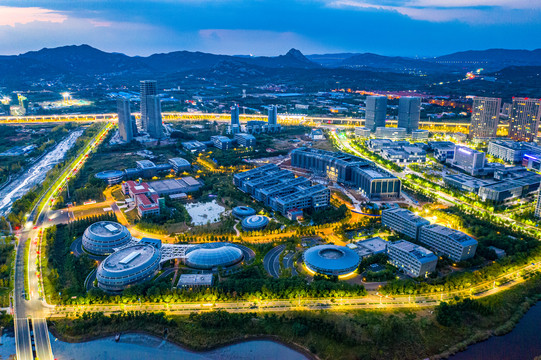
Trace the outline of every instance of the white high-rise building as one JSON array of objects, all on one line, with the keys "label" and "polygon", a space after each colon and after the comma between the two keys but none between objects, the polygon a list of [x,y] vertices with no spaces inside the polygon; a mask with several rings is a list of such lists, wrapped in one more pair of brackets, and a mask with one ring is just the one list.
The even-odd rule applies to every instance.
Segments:
[{"label": "white high-rise building", "polygon": [[155,80],[144,80],[140,82],[140,98],[141,102],[140,105],[140,109],[141,115],[137,123],[137,127],[139,131],[147,131],[148,125],[148,114],[147,109],[148,105],[148,101],[153,101],[148,99],[147,100],[147,96],[152,96],[157,95],[157,84]]},{"label": "white high-rise building", "polygon": [[387,106],[387,97],[383,96],[368,96],[366,99],[365,122],[365,127],[370,129],[371,131],[375,131],[377,127],[385,127],[386,112]]},{"label": "white high-rise building", "polygon": [[161,110],[161,104],[159,96],[155,95],[146,96],[146,102],[147,124],[147,131],[150,137],[155,139],[159,139],[163,137],[163,128]]},{"label": "white high-rise building", "polygon": [[240,125],[240,121],[239,106],[237,105],[233,105],[235,106],[231,107],[231,125],[233,126],[235,125],[239,126]]},{"label": "white high-rise building", "polygon": [[405,128],[408,134],[411,134],[413,130],[418,130],[420,118],[420,114],[421,100],[419,97],[401,97],[399,100],[398,127],[399,128]]},{"label": "white high-rise building", "polygon": [[271,105],[268,110],[268,125],[270,126],[277,125],[277,106]]},{"label": "white high-rise building", "polygon": [[539,123],[541,115],[541,100],[537,99],[521,98],[513,98],[512,107],[509,122],[509,132],[508,137],[517,141],[525,141],[532,142],[537,136],[539,128]]},{"label": "white high-rise building", "polygon": [[117,101],[117,108],[118,120],[119,134],[123,141],[127,142],[131,142],[134,136],[133,131],[132,117],[130,111],[130,100],[123,98],[118,98]]},{"label": "white high-rise building", "polygon": [[482,138],[492,138],[496,137],[499,120],[501,102],[501,98],[475,97],[473,101],[471,120],[469,135],[469,139]]}]

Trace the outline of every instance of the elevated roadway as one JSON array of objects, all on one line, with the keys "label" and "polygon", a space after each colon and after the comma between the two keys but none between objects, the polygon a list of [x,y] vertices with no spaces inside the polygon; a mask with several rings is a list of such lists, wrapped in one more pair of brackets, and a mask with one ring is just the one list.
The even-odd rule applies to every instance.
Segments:
[{"label": "elevated roadway", "polygon": [[[23,124],[59,122],[100,122],[117,121],[117,114],[113,113],[105,113],[101,114],[74,114],[52,115],[6,116],[0,116],[0,124]],[[364,126],[365,120],[360,118],[344,117],[317,117],[303,115],[289,114],[278,114],[278,122],[285,125],[305,124],[311,126],[332,125],[351,126]],[[205,120],[221,122],[230,122],[230,114],[226,113],[202,113],[164,112],[162,115],[164,121],[190,121]],[[420,121],[420,129],[442,132],[468,132],[470,124],[466,122],[450,121]],[[267,116],[256,114],[240,114],[240,121],[256,120],[267,121]],[[503,136],[507,134],[508,128],[508,124],[500,124],[498,127],[498,135]],[[387,125],[393,127],[397,127],[397,120],[387,120]],[[139,118],[140,114],[134,113],[135,118]]]}]

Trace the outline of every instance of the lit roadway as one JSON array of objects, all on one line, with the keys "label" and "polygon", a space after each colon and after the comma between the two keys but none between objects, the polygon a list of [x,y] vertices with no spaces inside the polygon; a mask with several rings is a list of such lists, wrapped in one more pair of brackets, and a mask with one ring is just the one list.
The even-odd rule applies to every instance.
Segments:
[{"label": "lit roadway", "polygon": [[[42,298],[41,284],[39,280],[39,254],[40,236],[42,229],[46,227],[53,199],[65,184],[71,174],[81,168],[88,154],[103,138],[113,124],[109,122],[104,129],[91,142],[70,165],[40,200],[32,214],[37,214],[35,225],[28,221],[20,236],[16,259],[14,299],[17,358],[21,360],[34,359],[48,360],[53,359],[45,317],[62,317],[95,311],[110,313],[134,310],[151,311],[164,311],[170,314],[183,314],[220,309],[235,312],[279,311],[298,310],[317,310],[328,309],[335,310],[381,308],[423,307],[436,305],[440,301],[450,299],[457,296],[485,297],[524,281],[524,275],[540,269],[541,262],[525,265],[496,279],[478,284],[465,290],[427,294],[412,296],[405,295],[391,297],[372,292],[368,296],[357,298],[322,299],[264,300],[257,299],[248,301],[195,303],[153,304],[137,304],[50,306]],[[28,273],[24,272],[24,257],[26,244],[29,239]],[[22,297],[25,286],[25,275],[28,280],[28,301]],[[339,139],[341,144],[354,152],[358,153],[350,144]],[[101,121],[112,119],[106,118]]]},{"label": "lit roadway", "polygon": [[276,312],[296,310],[333,310],[370,309],[417,308],[437,305],[441,301],[450,300],[456,296],[478,298],[489,296],[525,281],[524,276],[541,269],[541,261],[534,264],[524,265],[509,273],[502,275],[496,279],[484,282],[463,290],[443,292],[438,292],[427,294],[384,296],[372,291],[366,297],[352,298],[316,299],[304,298],[285,300],[278,299],[264,300],[258,299],[227,302],[216,302],[210,301],[203,303],[143,303],[104,305],[97,304],[93,305],[78,305],[56,306],[49,316],[61,318],[80,315],[84,312],[101,312],[108,314],[135,311],[163,312],[174,315],[183,315],[195,312],[202,312],[214,310],[225,310],[231,312]]},{"label": "lit roadway", "polygon": [[[17,250],[15,269],[14,302],[15,331],[17,360],[28,360],[32,359],[47,360],[53,359],[46,318],[55,307],[48,304],[43,298],[42,286],[39,279],[41,275],[39,257],[41,241],[41,235],[44,228],[44,219],[48,219],[48,215],[54,198],[65,185],[70,176],[81,168],[87,156],[103,139],[107,132],[112,128],[113,124],[109,123],[95,136],[63,172],[56,181],[44,194],[37,203],[21,233]],[[28,260],[24,259],[26,246],[29,241]],[[25,293],[25,280],[29,282]],[[25,272],[25,260],[27,261],[27,271]],[[36,223],[31,222],[35,217]]]},{"label": "lit roadway", "polygon": [[[102,122],[117,121],[117,114],[113,113],[104,113],[102,114],[75,114],[53,115],[6,116],[0,116],[0,124],[20,124],[58,122]],[[278,119],[280,123],[285,124],[307,123],[313,126],[318,126],[322,124],[342,124],[352,126],[364,126],[364,119],[348,117],[327,117],[323,116],[317,117],[294,114],[279,114]],[[226,113],[198,113],[176,112],[163,112],[162,117],[164,121],[182,121],[205,120],[221,122],[230,122],[230,114]],[[420,121],[420,128],[422,129],[443,131],[447,130],[458,129],[465,132],[469,127],[469,123],[463,122],[446,122]],[[256,120],[267,120],[266,116],[259,114],[240,114],[241,121]],[[498,128],[498,134],[505,135],[508,131],[508,124],[500,124]],[[393,126],[397,126],[397,120],[387,120],[387,124]],[[140,116],[137,112],[132,114],[137,118]]]}]

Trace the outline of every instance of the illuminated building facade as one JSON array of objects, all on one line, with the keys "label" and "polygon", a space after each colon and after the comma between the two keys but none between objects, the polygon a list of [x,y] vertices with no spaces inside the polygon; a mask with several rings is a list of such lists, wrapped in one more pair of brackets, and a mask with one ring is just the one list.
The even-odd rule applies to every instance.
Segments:
[{"label": "illuminated building facade", "polygon": [[501,98],[475,97],[473,101],[470,130],[469,135],[469,139],[482,138],[492,138],[496,137],[497,130],[499,122],[499,118],[501,103]]},{"label": "illuminated building facade", "polygon": [[539,123],[541,115],[541,100],[537,99],[521,98],[513,98],[512,107],[509,122],[509,137],[514,140],[532,142],[537,136],[539,127]]}]

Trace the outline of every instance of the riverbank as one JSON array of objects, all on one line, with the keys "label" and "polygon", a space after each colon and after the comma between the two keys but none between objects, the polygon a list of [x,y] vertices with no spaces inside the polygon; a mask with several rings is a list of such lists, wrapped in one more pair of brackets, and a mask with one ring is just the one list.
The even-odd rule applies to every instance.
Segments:
[{"label": "riverbank", "polygon": [[[284,346],[305,356],[306,358],[314,360],[320,360],[320,358],[310,352],[307,348],[295,343],[285,341],[276,336],[268,335],[259,335],[247,336],[234,340],[201,348],[192,348],[186,345],[185,343],[173,340],[169,337],[165,338],[161,335],[143,330],[130,330],[128,334],[138,334],[151,337],[161,341],[165,341],[187,351],[195,353],[199,353],[212,351],[251,341],[269,341]],[[94,336],[69,337],[65,337],[64,334],[59,334],[54,327],[50,327],[49,329],[52,335],[62,342],[71,343],[82,343],[95,341],[113,337],[119,333],[106,333]],[[120,339],[122,342],[122,333]]]},{"label": "riverbank", "polygon": [[[286,347],[299,353],[312,360],[321,360],[318,356],[310,352],[310,350],[303,346],[293,342],[284,340],[278,336],[272,335],[246,335],[240,338],[208,344],[204,346],[194,346],[190,343],[181,341],[178,339],[174,339],[170,336],[164,337],[163,332],[158,332],[146,329],[134,329],[125,331],[123,333],[136,334],[150,336],[159,340],[164,340],[187,351],[199,353],[211,351],[251,341],[270,341]],[[59,340],[68,343],[81,343],[104,339],[112,337],[120,333],[122,340],[122,332],[116,332],[106,328],[100,335],[82,334],[79,336],[70,336],[65,333],[59,331],[54,325],[49,325],[49,331]]]},{"label": "riverbank", "polygon": [[313,358],[326,359],[416,359],[423,358],[442,359],[463,350],[468,346],[494,335],[501,335],[512,330],[527,310],[541,296],[541,275],[515,288],[474,302],[476,306],[464,307],[460,301],[449,305],[446,316],[451,317],[452,323],[443,321],[441,308],[417,310],[396,310],[384,309],[367,311],[329,312],[298,311],[276,314],[210,312],[185,316],[167,316],[163,314],[130,313],[107,316],[100,314],[85,315],[81,318],[56,320],[51,322],[51,330],[61,339],[72,342],[81,341],[134,330],[162,337],[164,329],[168,328],[168,340],[192,350],[207,350],[252,339],[270,339],[284,344]]}]

